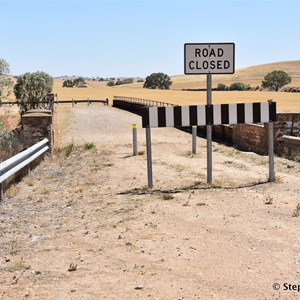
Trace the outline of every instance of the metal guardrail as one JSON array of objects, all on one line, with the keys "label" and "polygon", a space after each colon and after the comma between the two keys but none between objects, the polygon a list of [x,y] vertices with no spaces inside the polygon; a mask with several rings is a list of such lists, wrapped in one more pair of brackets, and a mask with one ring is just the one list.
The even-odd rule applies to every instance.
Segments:
[{"label": "metal guardrail", "polygon": [[44,153],[49,149],[48,145],[49,141],[48,139],[45,139],[25,150],[12,157],[1,163],[0,164],[0,202],[3,198],[3,192],[4,188],[3,183],[4,181],[29,164]]},{"label": "metal guardrail", "polygon": [[284,141],[285,146],[293,148],[300,148],[300,137],[297,137],[284,135],[281,137],[285,140]]}]

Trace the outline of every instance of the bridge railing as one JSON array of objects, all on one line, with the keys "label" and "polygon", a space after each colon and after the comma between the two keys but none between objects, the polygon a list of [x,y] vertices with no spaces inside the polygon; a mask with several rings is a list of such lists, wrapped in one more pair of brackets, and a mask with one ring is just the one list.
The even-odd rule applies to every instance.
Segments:
[{"label": "bridge railing", "polygon": [[113,100],[129,102],[129,103],[133,103],[142,105],[147,106],[174,106],[174,104],[166,102],[153,100],[138,98],[122,96],[114,96]]},{"label": "bridge railing", "polygon": [[4,186],[4,181],[28,165],[40,156],[46,152],[49,148],[49,139],[44,139],[27,149],[8,159],[1,163],[0,164],[0,202],[3,198]]}]

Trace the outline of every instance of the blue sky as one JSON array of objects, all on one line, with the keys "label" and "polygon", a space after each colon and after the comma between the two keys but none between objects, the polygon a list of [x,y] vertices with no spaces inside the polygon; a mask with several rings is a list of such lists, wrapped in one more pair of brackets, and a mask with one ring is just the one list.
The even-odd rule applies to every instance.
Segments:
[{"label": "blue sky", "polygon": [[18,75],[30,71],[44,71],[54,76],[67,75],[75,75],[109,77],[134,76],[144,77],[154,72],[162,72],[172,75],[184,74],[184,43],[234,42],[236,46],[236,68],[279,61],[300,59],[300,40],[299,36],[300,26],[300,1],[269,0],[261,1],[225,1],[153,0],[128,1],[102,0],[56,0],[50,1],[0,0],[0,21],[1,31],[0,56],[9,62],[12,74]]}]

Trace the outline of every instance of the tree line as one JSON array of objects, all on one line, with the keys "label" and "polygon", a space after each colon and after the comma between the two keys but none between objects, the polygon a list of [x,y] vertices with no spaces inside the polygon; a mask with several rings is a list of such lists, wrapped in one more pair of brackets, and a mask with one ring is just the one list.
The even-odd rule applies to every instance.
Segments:
[{"label": "tree line", "polygon": [[[266,75],[262,81],[261,86],[262,89],[267,89],[275,91],[279,91],[279,89],[288,84],[291,83],[291,77],[285,72],[281,70],[274,70]],[[217,90],[222,91],[244,91],[249,90],[252,88],[249,84],[247,85],[241,82],[236,82],[229,85],[231,86],[226,86],[225,84],[219,83],[217,87]],[[260,88],[258,85],[255,89],[255,90],[259,90]]]}]

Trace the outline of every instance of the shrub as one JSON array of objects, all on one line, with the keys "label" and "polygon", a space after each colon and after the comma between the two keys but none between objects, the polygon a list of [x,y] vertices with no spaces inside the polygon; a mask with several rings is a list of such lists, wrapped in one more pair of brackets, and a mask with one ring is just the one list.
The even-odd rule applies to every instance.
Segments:
[{"label": "shrub", "polygon": [[65,157],[69,157],[71,153],[75,150],[75,146],[74,142],[72,142],[62,148],[61,151]]},{"label": "shrub", "polygon": [[250,87],[250,86],[240,82],[236,82],[232,84],[231,84],[229,88],[229,90],[234,91],[245,91],[251,88]]},{"label": "shrub", "polygon": [[46,108],[47,104],[40,103],[45,99],[46,94],[51,92],[53,87],[53,78],[48,74],[44,72],[36,72],[32,73],[28,72],[20,76],[19,75],[17,82],[14,87],[14,93],[17,99],[18,106],[20,107],[20,111],[21,115],[25,113],[28,109]]},{"label": "shrub", "polygon": [[94,149],[96,147],[94,143],[85,143],[83,147],[84,147],[85,151],[86,150]]},{"label": "shrub", "polygon": [[217,87],[217,90],[220,91],[228,91],[228,87],[225,85],[221,83],[219,83]]},{"label": "shrub", "polygon": [[109,80],[106,85],[110,87],[113,86],[114,86],[114,81],[113,80]]}]

